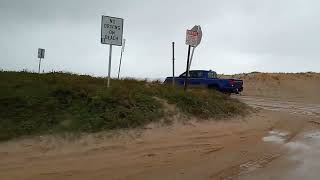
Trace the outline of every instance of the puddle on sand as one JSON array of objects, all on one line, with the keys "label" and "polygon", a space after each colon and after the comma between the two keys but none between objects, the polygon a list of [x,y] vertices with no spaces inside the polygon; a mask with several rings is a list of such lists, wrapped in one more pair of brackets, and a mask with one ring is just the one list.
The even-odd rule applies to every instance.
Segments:
[{"label": "puddle on sand", "polygon": [[269,166],[270,168],[264,171],[257,172],[257,174],[253,174],[245,176],[239,179],[248,179],[248,177],[253,177],[251,179],[262,179],[260,178],[255,178],[255,176],[260,177],[264,177],[263,179],[295,180],[299,180],[303,179],[308,180],[314,180],[319,179],[320,173],[319,171],[320,167],[320,131],[314,131],[302,133],[298,134],[294,139],[294,141],[286,142],[288,138],[289,133],[281,131],[275,130],[269,132],[262,140],[267,142],[280,144],[288,150],[288,153],[284,154],[279,158],[278,165],[279,165],[284,161],[288,161],[292,163],[291,165],[286,168],[279,170],[276,163],[276,170]]},{"label": "puddle on sand", "polygon": [[299,142],[288,142],[290,143],[286,143],[285,146],[286,147],[290,149],[291,150],[306,150],[310,149],[310,146],[307,145],[303,143]]},{"label": "puddle on sand", "polygon": [[314,132],[310,132],[306,133],[299,137],[297,139],[295,142],[290,142],[284,145],[287,147],[293,152],[288,157],[289,160],[293,160],[294,162],[298,163],[296,167],[295,166],[294,171],[289,171],[285,178],[281,178],[287,180],[313,179],[318,179],[319,175],[320,163],[318,163],[320,160],[320,134],[319,130]]},{"label": "puddle on sand", "polygon": [[[288,153],[282,155],[278,162],[279,164],[275,164],[275,169],[270,166],[265,171],[255,172],[258,174],[244,175],[241,179],[265,179],[298,180],[304,179],[307,180],[314,180],[319,179],[320,173],[319,171],[320,167],[320,131],[314,131],[302,133],[298,134],[294,139],[294,141],[286,142],[288,138],[289,133],[281,131],[275,130],[269,132],[266,136],[261,139],[264,141],[273,143],[277,143],[284,147],[288,150]],[[279,165],[281,165],[282,161],[288,161],[292,163],[287,169],[285,168],[279,170]],[[252,166],[252,167],[257,169],[257,166]],[[265,177],[263,178],[255,178],[257,177]],[[249,173],[252,171],[248,171]]]},{"label": "puddle on sand", "polygon": [[320,139],[320,132],[311,132],[313,133],[308,133],[304,135],[304,137],[314,139]]},{"label": "puddle on sand", "polygon": [[288,132],[276,130],[273,130],[269,132],[268,136],[263,137],[262,140],[266,142],[272,142],[281,144],[285,142],[286,138],[289,134]]}]

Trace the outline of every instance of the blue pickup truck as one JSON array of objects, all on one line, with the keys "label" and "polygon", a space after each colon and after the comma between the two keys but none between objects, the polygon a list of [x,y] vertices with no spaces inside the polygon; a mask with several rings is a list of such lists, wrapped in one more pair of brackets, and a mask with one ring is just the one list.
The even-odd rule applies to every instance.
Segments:
[{"label": "blue pickup truck", "polygon": [[[189,71],[188,85],[193,86],[201,86],[206,87],[210,89],[214,89],[224,93],[235,93],[237,94],[243,91],[243,81],[239,79],[228,79],[218,78],[216,71],[196,70]],[[186,72],[177,77],[175,77],[174,80],[176,85],[184,85],[185,78],[186,76]],[[167,84],[172,83],[173,78],[171,77],[167,77],[165,81],[163,82]]]}]

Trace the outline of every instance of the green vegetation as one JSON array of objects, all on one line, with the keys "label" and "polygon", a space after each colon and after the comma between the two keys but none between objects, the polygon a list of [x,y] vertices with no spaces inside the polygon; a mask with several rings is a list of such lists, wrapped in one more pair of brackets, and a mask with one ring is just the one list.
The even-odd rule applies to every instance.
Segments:
[{"label": "green vegetation", "polygon": [[157,98],[163,99],[171,104],[175,104],[181,112],[202,118],[212,118],[243,114],[246,108],[242,103],[216,91],[209,91],[202,89],[194,89],[186,93],[181,89],[163,85],[159,82],[152,82],[140,81],[132,79],[113,80],[111,89],[106,89],[104,85],[104,79],[87,76],[64,73],[51,73],[38,75],[33,73],[23,72],[0,72],[0,140],[5,140],[16,137],[27,135],[44,134],[64,132],[94,132],[112,129],[136,127],[148,124],[150,122],[159,120],[167,115],[164,110],[165,108]]}]

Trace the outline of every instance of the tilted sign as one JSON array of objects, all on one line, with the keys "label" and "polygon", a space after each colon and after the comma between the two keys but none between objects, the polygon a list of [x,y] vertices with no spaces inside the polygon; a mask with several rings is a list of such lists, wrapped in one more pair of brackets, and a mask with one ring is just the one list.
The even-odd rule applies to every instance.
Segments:
[{"label": "tilted sign", "polygon": [[43,59],[45,55],[45,49],[38,48],[38,58],[39,58]]},{"label": "tilted sign", "polygon": [[106,16],[102,16],[101,33],[101,43],[103,44],[107,44],[119,46],[122,46],[123,32],[123,19],[121,18],[112,17]]},{"label": "tilted sign", "polygon": [[192,46],[192,47],[196,47],[200,44],[202,37],[202,31],[200,26],[194,26],[191,30],[187,30],[186,35],[186,44]]}]

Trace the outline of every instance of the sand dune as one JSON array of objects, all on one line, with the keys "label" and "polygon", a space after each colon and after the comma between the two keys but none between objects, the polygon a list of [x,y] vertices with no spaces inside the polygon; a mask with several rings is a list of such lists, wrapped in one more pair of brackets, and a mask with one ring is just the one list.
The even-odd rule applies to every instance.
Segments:
[{"label": "sand dune", "polygon": [[320,90],[320,73],[250,73],[248,74],[233,75],[236,77],[244,80],[244,90],[243,95],[252,96],[257,96],[269,98],[275,98],[281,100],[298,101],[302,102],[315,103],[320,103],[320,98],[319,94]]},{"label": "sand dune", "polygon": [[[271,143],[275,138],[274,132],[286,132],[285,137],[281,142],[287,143],[303,130],[319,127],[319,105],[314,105],[320,102],[319,91],[320,74],[312,73],[289,74],[279,73],[252,73],[233,76],[244,80],[245,86],[244,96],[239,96],[240,99],[250,105],[259,109],[265,109],[244,117],[238,117],[226,120],[201,122],[192,121],[183,121],[172,126],[158,127],[149,126],[141,130],[133,130],[127,131],[85,135],[74,139],[53,137],[38,137],[23,139],[0,143],[0,179],[78,179],[185,179],[231,179],[238,176],[249,174],[255,170],[264,168],[281,157],[286,151],[280,143]],[[280,163],[277,161],[276,166],[287,161],[281,159]],[[270,177],[263,173],[263,177]],[[290,102],[288,101],[302,101],[300,102]],[[260,96],[260,99],[253,96]],[[249,179],[246,175],[244,179]]]}]

